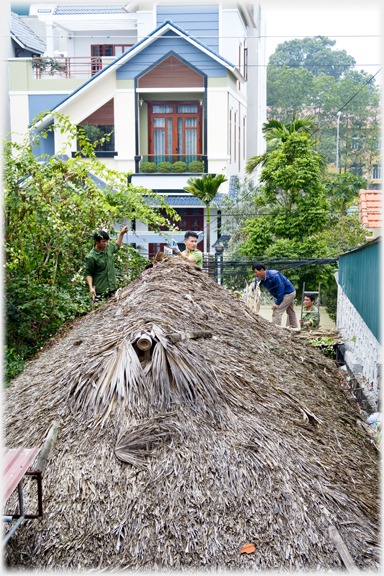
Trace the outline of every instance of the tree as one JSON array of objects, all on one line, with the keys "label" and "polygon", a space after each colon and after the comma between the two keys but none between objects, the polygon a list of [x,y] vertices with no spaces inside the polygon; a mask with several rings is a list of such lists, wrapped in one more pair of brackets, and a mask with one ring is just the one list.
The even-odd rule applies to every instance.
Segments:
[{"label": "tree", "polygon": [[[148,202],[145,197],[154,197],[172,218],[179,219],[174,210],[166,205],[161,197],[127,184],[127,174],[108,169],[95,156],[94,147],[78,128],[70,124],[66,117],[55,114],[56,123],[37,136],[31,127],[21,143],[4,141],[4,203],[7,317],[7,355],[15,375],[26,359],[48,341],[64,322],[88,311],[92,303],[83,276],[84,257],[93,245],[92,237],[94,230],[103,228],[113,236],[115,227],[124,221],[136,218],[158,229],[167,222]],[[147,261],[131,247],[125,246],[119,253],[116,260],[118,284],[124,285],[142,270]],[[68,139],[57,156],[35,156],[34,151],[51,130],[65,131]],[[88,160],[81,161],[81,150],[74,159],[62,155],[70,141],[78,138]],[[103,190],[92,178],[92,174],[104,179],[106,186]]]},{"label": "tree", "polygon": [[[325,38],[307,39],[284,42],[277,47],[275,54],[271,56],[267,70],[267,95],[268,117],[286,123],[295,109],[300,114],[315,114],[318,125],[311,134],[319,141],[319,151],[326,159],[329,164],[335,164],[336,150],[337,112],[341,109],[339,144],[339,167],[341,172],[352,172],[365,178],[369,188],[373,165],[380,162],[380,106],[379,89],[367,73],[351,69],[355,61],[343,51],[331,50],[335,43]],[[320,62],[320,56],[325,58]]]},{"label": "tree", "polygon": [[269,65],[276,67],[288,66],[292,68],[297,68],[304,67],[314,76],[325,74],[339,80],[345,72],[351,69],[356,63],[353,57],[348,55],[345,50],[332,50],[332,48],[337,42],[321,35],[314,38],[295,39],[283,42],[277,46],[274,54],[270,56]]},{"label": "tree", "polygon": [[358,200],[358,196],[360,188],[364,188],[366,183],[364,179],[350,172],[342,174],[328,174],[324,182],[325,190],[331,206],[331,209],[336,212],[341,212],[344,217],[347,207],[354,201]]},{"label": "tree", "polygon": [[188,186],[184,187],[183,189],[201,200],[206,205],[207,215],[207,250],[210,251],[210,204],[216,195],[221,184],[227,181],[227,179],[223,174],[219,174],[214,177],[210,174],[203,174],[202,178],[194,177],[188,179],[187,182]]},{"label": "tree", "polygon": [[251,174],[259,165],[266,166],[272,152],[278,149],[287,139],[292,133],[311,133],[314,128],[314,118],[310,116],[304,116],[299,119],[295,111],[293,112],[291,121],[284,123],[274,119],[270,119],[267,123],[263,123],[262,130],[264,137],[267,142],[267,150],[264,154],[250,158],[247,162],[246,167],[246,173]]}]

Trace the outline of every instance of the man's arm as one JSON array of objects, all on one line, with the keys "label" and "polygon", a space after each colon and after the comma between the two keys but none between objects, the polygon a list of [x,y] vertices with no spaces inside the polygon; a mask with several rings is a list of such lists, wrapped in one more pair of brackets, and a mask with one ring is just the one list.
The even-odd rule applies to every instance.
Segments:
[{"label": "man's arm", "polygon": [[273,279],[273,281],[277,290],[277,294],[275,303],[272,307],[272,309],[275,309],[279,307],[279,306],[282,302],[284,298],[284,282],[282,279],[282,275],[278,272]]},{"label": "man's arm", "polygon": [[191,256],[184,255],[180,250],[177,254],[179,256],[184,260],[188,261],[192,263],[196,263],[195,257],[191,255]]},{"label": "man's arm", "polygon": [[124,235],[124,234],[128,232],[128,226],[124,226],[121,230],[119,235],[116,241],[116,245],[117,243],[119,247],[121,247]]},{"label": "man's arm", "polygon": [[93,285],[93,277],[91,276],[86,276],[86,280],[89,287],[89,291],[92,296],[93,300],[95,299],[96,295],[95,287]]}]

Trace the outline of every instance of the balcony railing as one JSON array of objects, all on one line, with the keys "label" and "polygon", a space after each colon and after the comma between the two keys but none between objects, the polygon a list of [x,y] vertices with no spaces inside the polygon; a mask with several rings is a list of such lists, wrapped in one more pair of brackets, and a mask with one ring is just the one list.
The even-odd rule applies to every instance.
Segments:
[{"label": "balcony railing", "polygon": [[147,173],[183,173],[187,172],[198,173],[202,173],[207,172],[208,168],[207,156],[200,154],[152,154],[150,155],[143,155],[136,157],[136,172]]},{"label": "balcony railing", "polygon": [[34,57],[32,60],[32,65],[35,79],[62,78],[88,78],[96,74],[103,66],[102,57],[56,57],[52,58],[48,57]]}]

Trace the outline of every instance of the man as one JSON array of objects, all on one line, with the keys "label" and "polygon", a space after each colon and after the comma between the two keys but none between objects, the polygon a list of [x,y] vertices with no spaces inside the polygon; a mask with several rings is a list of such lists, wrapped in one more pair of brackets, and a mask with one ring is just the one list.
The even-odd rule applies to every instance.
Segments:
[{"label": "man", "polygon": [[257,262],[253,264],[252,268],[255,275],[255,286],[258,279],[262,285],[266,287],[271,294],[276,298],[276,302],[272,307],[273,313],[272,318],[272,322],[277,325],[281,325],[282,316],[285,311],[287,312],[290,327],[294,328],[298,328],[298,324],[296,314],[294,310],[294,301],[296,294],[296,292],[291,282],[279,272],[275,270],[266,270],[264,262]]},{"label": "man", "polygon": [[306,293],[304,297],[304,305],[305,311],[302,316],[302,320],[300,320],[300,324],[303,329],[307,330],[318,326],[318,308],[314,306],[315,300],[315,295],[311,293]]},{"label": "man", "polygon": [[185,251],[181,252],[175,240],[171,240],[169,246],[172,248],[173,252],[184,260],[195,264],[202,269],[202,252],[197,249],[198,237],[198,233],[191,231],[187,231],[184,236],[184,242],[186,247]]},{"label": "man", "polygon": [[86,280],[89,287],[89,291],[94,301],[100,302],[103,298],[107,299],[111,298],[116,291],[117,287],[113,258],[114,254],[119,250],[122,244],[124,234],[128,232],[128,226],[124,226],[114,244],[108,244],[109,236],[107,232],[101,231],[94,233],[94,247],[87,256],[85,268]]}]

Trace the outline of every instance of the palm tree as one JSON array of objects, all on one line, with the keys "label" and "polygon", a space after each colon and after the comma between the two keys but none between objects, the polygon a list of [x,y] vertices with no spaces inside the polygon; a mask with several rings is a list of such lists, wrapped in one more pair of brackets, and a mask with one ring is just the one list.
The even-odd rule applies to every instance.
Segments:
[{"label": "palm tree", "polygon": [[219,174],[214,177],[210,174],[203,174],[202,178],[194,177],[187,179],[187,186],[182,189],[190,193],[201,200],[205,204],[207,212],[207,249],[209,254],[210,248],[210,204],[218,192],[220,185],[228,180],[223,174]]},{"label": "palm tree", "polygon": [[302,118],[298,118],[296,112],[293,111],[292,121],[285,123],[272,119],[263,124],[262,131],[267,144],[267,151],[262,155],[251,157],[246,164],[246,173],[251,174],[260,164],[263,168],[268,161],[271,153],[279,148],[286,140],[289,135],[295,132],[298,133],[306,133],[310,134],[315,126],[314,116],[303,116]]}]

